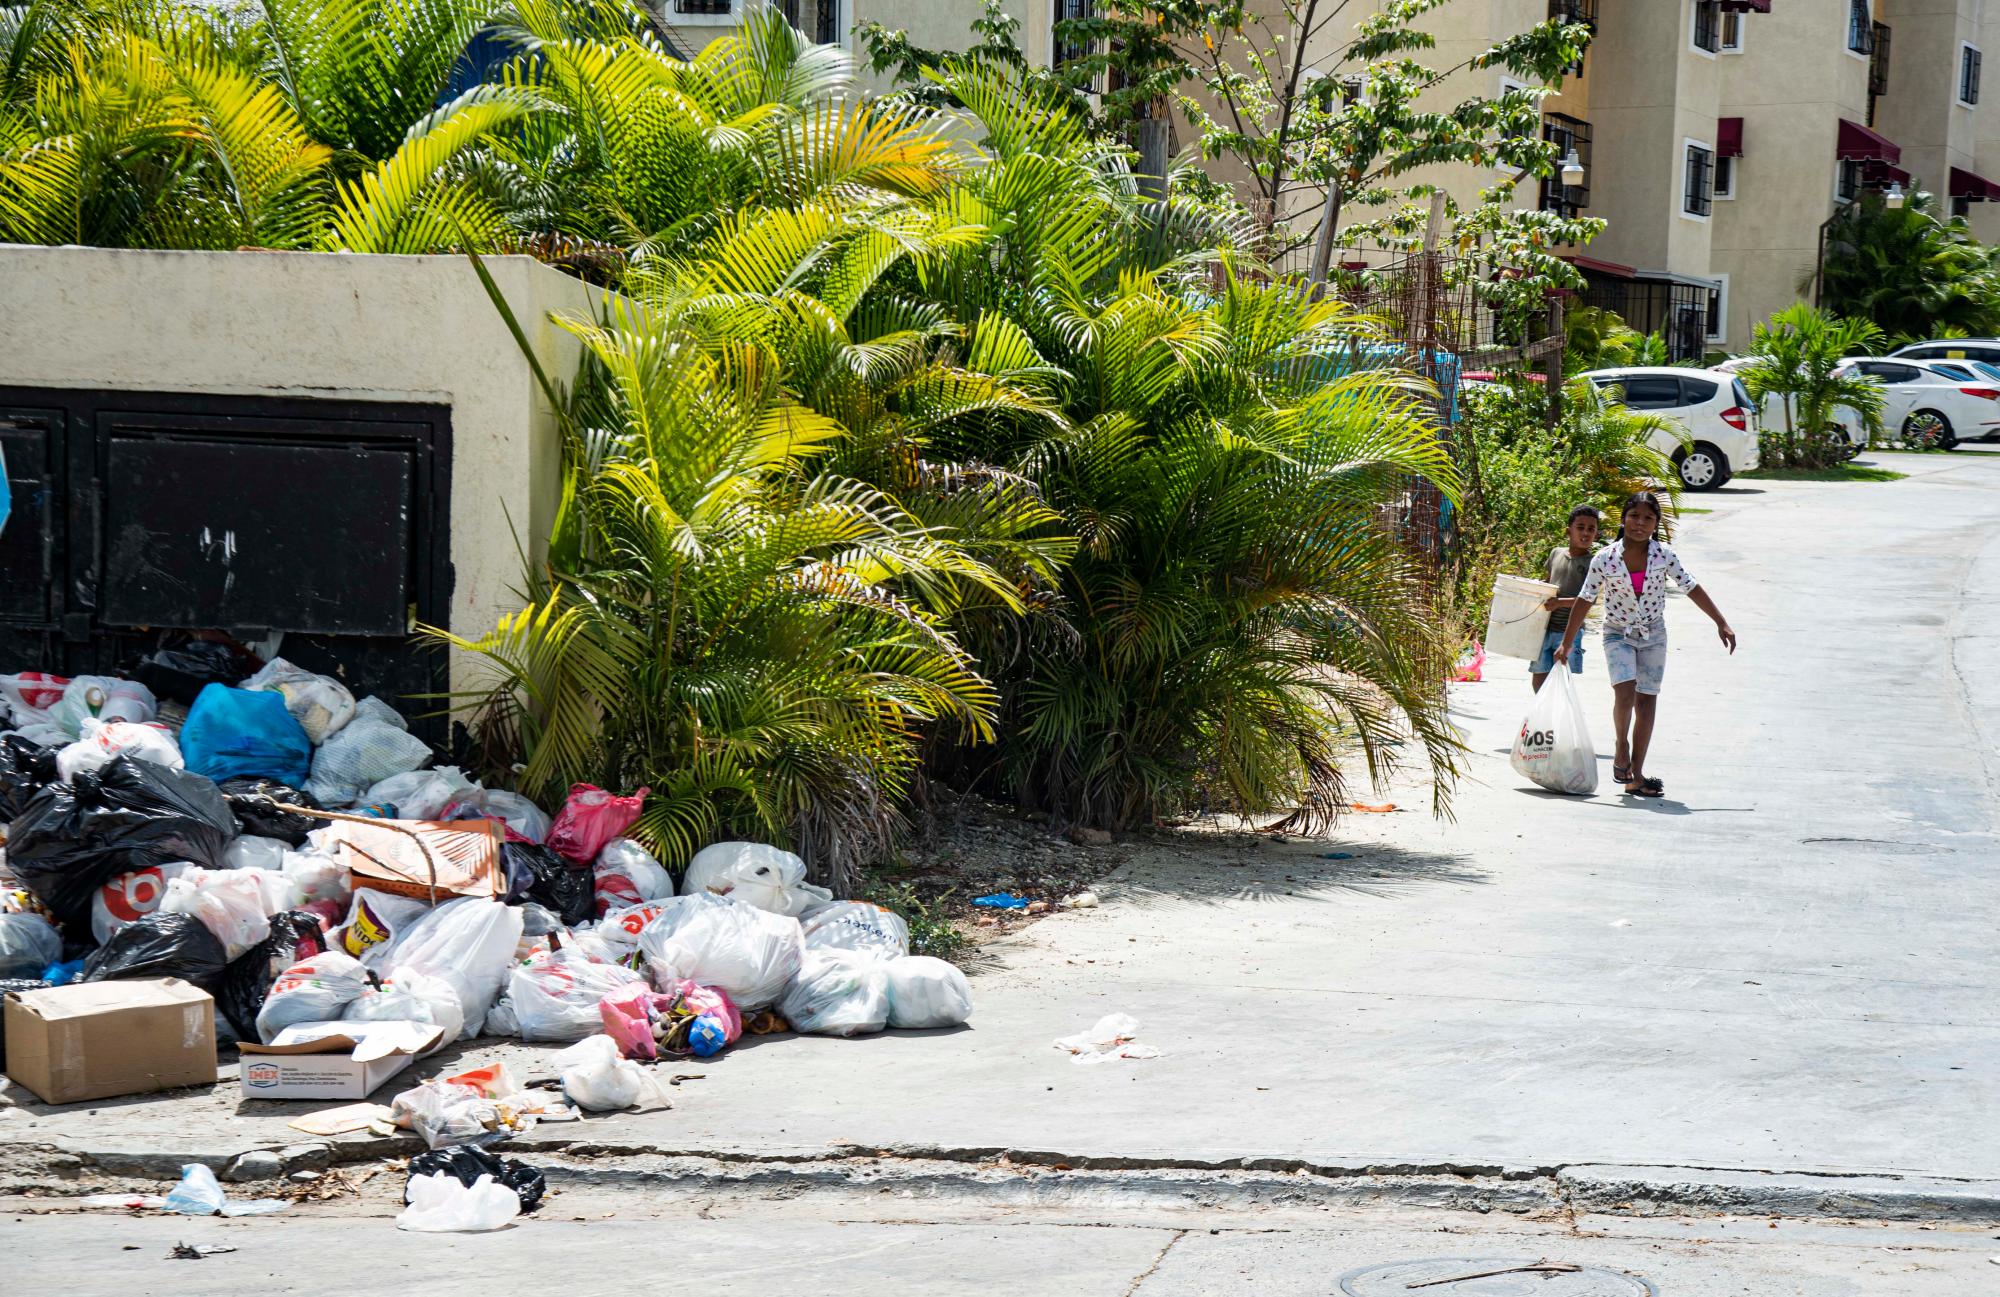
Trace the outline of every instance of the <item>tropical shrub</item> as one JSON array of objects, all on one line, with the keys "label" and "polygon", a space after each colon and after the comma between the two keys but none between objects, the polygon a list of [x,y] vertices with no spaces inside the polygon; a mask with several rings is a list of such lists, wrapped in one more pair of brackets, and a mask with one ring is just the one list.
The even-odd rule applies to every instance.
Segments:
[{"label": "tropical shrub", "polygon": [[[1883,392],[1876,382],[1859,374],[1838,372],[1846,356],[1880,352],[1882,330],[1867,319],[1839,317],[1799,302],[1754,327],[1750,352],[1753,362],[1737,374],[1765,414],[1760,435],[1760,457],[1764,468],[1824,468],[1845,459],[1849,443],[1840,431],[1836,415],[1843,411],[1860,420],[1872,438],[1882,435]],[[1768,417],[1772,397],[1777,398],[1778,420]]]},{"label": "tropical shrub", "polygon": [[1936,216],[1934,195],[1913,192],[1902,208],[1890,208],[1874,194],[1840,208],[1828,226],[1817,303],[1830,314],[1870,321],[1886,336],[1921,340],[1943,336],[1990,336],[2000,331],[2000,253],[1974,239],[1962,218]]}]

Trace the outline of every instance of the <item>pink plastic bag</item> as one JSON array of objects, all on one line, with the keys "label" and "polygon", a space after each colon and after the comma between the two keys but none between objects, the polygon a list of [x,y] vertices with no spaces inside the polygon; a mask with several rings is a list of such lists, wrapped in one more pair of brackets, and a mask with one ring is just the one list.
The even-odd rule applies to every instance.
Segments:
[{"label": "pink plastic bag", "polygon": [[648,1060],[658,1058],[658,1048],[653,1032],[653,1021],[680,1003],[696,1016],[711,1018],[723,1027],[725,1044],[732,1044],[741,1037],[743,1026],[740,1013],[722,990],[683,980],[668,993],[653,992],[643,984],[621,987],[602,997],[598,1007],[604,1029],[627,1059]]},{"label": "pink plastic bag", "polygon": [[573,786],[549,830],[545,845],[575,863],[589,865],[609,841],[623,835],[639,817],[648,788],[642,787],[629,797],[618,797],[592,785],[578,784]]},{"label": "pink plastic bag", "polygon": [[741,1037],[743,1029],[741,1014],[721,988],[698,985],[691,981],[682,980],[676,987],[676,992],[697,1015],[714,1018],[724,1027],[726,1044],[733,1044]]},{"label": "pink plastic bag", "polygon": [[1456,665],[1451,678],[1453,682],[1481,682],[1483,665],[1486,657],[1483,643],[1476,643]]}]

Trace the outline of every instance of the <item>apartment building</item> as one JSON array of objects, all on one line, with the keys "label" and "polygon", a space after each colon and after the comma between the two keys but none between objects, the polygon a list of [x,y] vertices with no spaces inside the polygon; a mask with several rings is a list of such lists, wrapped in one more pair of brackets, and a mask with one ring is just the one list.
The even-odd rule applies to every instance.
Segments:
[{"label": "apartment building", "polygon": [[[1596,34],[1584,57],[1544,103],[1543,134],[1586,167],[1582,184],[1522,185],[1519,202],[1606,220],[1605,232],[1571,257],[1589,283],[1582,300],[1617,312],[1639,329],[1662,332],[1676,356],[1745,347],[1753,323],[1812,291],[1823,226],[1841,205],[1870,192],[1934,195],[1939,209],[1965,216],[1979,238],[2000,240],[2000,88],[1983,85],[1983,54],[2000,48],[2000,0],[1453,0],[1424,19],[1438,44],[1426,62],[1450,68],[1499,39],[1552,16],[1588,24]],[[981,0],[776,0],[798,27],[820,40],[852,46],[854,25],[873,18],[934,49],[965,45]],[[681,45],[697,49],[760,0],[656,0],[670,32]],[[1100,0],[1006,0],[1025,52],[1039,62],[1059,57],[1052,24]],[[1306,47],[1308,65],[1332,74],[1352,23],[1387,0],[1348,0],[1345,13]],[[1490,70],[1460,72],[1434,95],[1440,105],[1507,85],[1506,74]],[[1441,183],[1466,203],[1496,177],[1459,167],[1411,177]],[[1317,199],[1305,193],[1285,217],[1309,225]],[[1251,0],[1275,13],[1275,0]]]}]

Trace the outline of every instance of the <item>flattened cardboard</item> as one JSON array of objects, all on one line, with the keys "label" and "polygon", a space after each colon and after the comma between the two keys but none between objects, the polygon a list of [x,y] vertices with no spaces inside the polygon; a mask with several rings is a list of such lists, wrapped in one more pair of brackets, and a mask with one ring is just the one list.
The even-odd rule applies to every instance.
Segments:
[{"label": "flattened cardboard", "polygon": [[78,983],[9,994],[4,1005],[4,1028],[8,1044],[7,1075],[47,1103],[63,1104],[214,1083],[217,1079],[214,1004],[209,994],[179,978]]},{"label": "flattened cardboard", "polygon": [[[430,902],[459,897],[496,898],[506,890],[500,866],[500,848],[505,836],[500,822],[491,820],[440,822],[395,820],[370,823],[337,820],[324,831],[339,861],[349,869],[354,888],[403,895]],[[415,832],[430,849],[428,855],[418,841],[399,829]]]},{"label": "flattened cardboard", "polygon": [[411,1064],[417,1056],[441,1045],[443,1029],[434,1024],[393,1021],[301,1023],[283,1029],[270,1044],[242,1043],[239,1076],[244,1098],[268,1099],[364,1098]]}]

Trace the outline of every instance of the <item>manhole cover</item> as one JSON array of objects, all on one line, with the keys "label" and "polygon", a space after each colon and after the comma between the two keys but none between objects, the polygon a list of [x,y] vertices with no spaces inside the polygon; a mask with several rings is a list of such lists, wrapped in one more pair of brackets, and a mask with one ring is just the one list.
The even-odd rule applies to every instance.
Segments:
[{"label": "manhole cover", "polygon": [[1340,1292],[1348,1297],[1658,1297],[1658,1290],[1648,1281],[1628,1274],[1589,1266],[1574,1272],[1525,1271],[1518,1268],[1540,1264],[1533,1258],[1432,1258],[1394,1262],[1351,1271],[1339,1279]]}]

